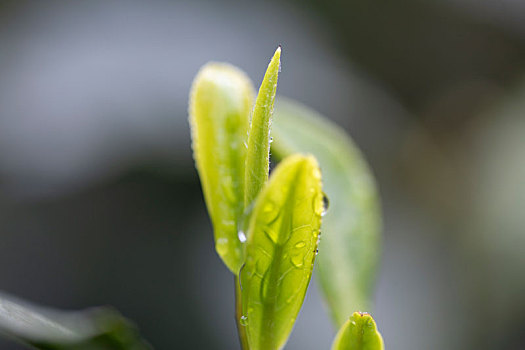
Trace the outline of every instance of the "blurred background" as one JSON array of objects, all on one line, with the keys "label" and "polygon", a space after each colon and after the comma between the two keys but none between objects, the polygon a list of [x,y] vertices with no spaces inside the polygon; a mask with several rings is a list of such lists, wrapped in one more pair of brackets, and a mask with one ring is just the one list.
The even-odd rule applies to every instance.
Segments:
[{"label": "blurred background", "polygon": [[[233,310],[233,279],[214,252],[211,228],[191,155],[186,103],[191,82],[200,66],[210,60],[231,62],[245,70],[258,86],[276,45],[283,44],[283,63],[278,92],[307,104],[344,127],[363,150],[378,180],[384,211],[384,247],[373,312],[389,349],[525,349],[525,2],[521,0],[426,0],[378,1],[298,0],[237,2],[229,1],[37,1],[1,0],[0,9],[0,289],[38,303],[69,310],[110,303],[134,321],[156,349],[238,349]],[[286,349],[328,349],[334,333],[314,281]],[[0,339],[0,349],[23,349],[16,344]]]}]

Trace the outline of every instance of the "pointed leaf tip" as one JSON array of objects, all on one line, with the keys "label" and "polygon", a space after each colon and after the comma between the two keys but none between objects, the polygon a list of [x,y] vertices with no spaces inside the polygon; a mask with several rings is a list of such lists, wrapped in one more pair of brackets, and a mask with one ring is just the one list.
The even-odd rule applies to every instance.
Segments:
[{"label": "pointed leaf tip", "polygon": [[277,57],[277,59],[280,59],[281,52],[282,50],[282,46],[279,44],[274,54],[274,57]]},{"label": "pointed leaf tip", "polygon": [[246,161],[245,192],[245,199],[244,203],[245,207],[249,207],[255,199],[268,179],[269,167],[270,133],[273,112],[279,71],[280,67],[281,47],[279,46],[276,50],[269,64],[265,74],[258,93],[253,111],[249,134]]},{"label": "pointed leaf tip", "polygon": [[365,312],[354,312],[352,316],[344,323],[337,334],[332,346],[332,350],[384,350],[384,343],[381,334],[378,332],[376,324],[371,315]]}]

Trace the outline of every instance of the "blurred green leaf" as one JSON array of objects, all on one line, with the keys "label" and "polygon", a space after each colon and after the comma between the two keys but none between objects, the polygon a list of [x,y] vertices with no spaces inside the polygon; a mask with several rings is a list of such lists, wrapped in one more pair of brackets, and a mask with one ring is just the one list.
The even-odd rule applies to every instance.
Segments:
[{"label": "blurred green leaf", "polygon": [[383,340],[381,335],[378,331],[375,323],[372,317],[368,313],[354,312],[352,316],[343,324],[335,338],[332,346],[332,350],[383,350],[384,348]]},{"label": "blurred green leaf", "polygon": [[246,209],[250,206],[257,196],[267,181],[269,172],[270,130],[276,92],[278,76],[280,65],[281,47],[279,46],[269,64],[258,93],[253,112],[250,128],[246,161],[245,192],[245,198],[244,202]]},{"label": "blurred green leaf", "polygon": [[141,339],[134,325],[125,319],[117,312],[109,308],[97,308],[79,312],[70,312],[58,311],[29,304],[13,297],[0,293],[0,333],[34,347],[38,349],[53,350],[140,350],[152,349],[149,345]]},{"label": "blurred green leaf", "polygon": [[338,327],[344,323],[349,315],[356,310],[371,309],[370,300],[375,281],[376,268],[380,251],[380,206],[374,179],[361,153],[346,133],[340,128],[310,109],[286,99],[279,99],[276,106],[273,128],[275,140],[272,145],[272,152],[280,158],[296,152],[310,152],[318,159],[323,173],[324,184],[323,188],[330,202],[329,208],[322,224],[322,238],[320,243],[317,267],[318,277],[333,318]]},{"label": "blurred green leaf", "polygon": [[321,185],[321,174],[316,159],[310,155],[293,155],[283,160],[277,167],[257,199],[250,219],[246,252],[246,261],[241,271],[240,277],[243,315],[240,322],[245,328],[251,350],[266,350],[281,349],[287,341],[302,303],[310,280],[317,249],[319,231],[323,209],[323,195]]},{"label": "blurred green leaf", "polygon": [[213,223],[216,249],[219,255],[231,271],[237,275],[243,262],[241,242],[238,236],[239,223],[242,219],[244,210],[244,182],[247,134],[254,93],[250,80],[242,71],[228,64],[210,63],[202,68],[194,80],[190,96],[189,117],[192,131],[192,146],[209,214]]}]

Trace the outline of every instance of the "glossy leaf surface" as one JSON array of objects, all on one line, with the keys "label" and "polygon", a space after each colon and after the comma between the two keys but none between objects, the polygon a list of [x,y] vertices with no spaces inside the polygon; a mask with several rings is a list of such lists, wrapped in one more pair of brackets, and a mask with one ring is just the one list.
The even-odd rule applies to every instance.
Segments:
[{"label": "glossy leaf surface", "polygon": [[275,140],[272,144],[272,153],[281,158],[295,152],[311,152],[318,160],[323,173],[324,189],[330,202],[328,210],[323,219],[322,234],[317,261],[317,275],[334,320],[339,328],[355,310],[371,309],[370,300],[375,281],[376,267],[378,262],[380,247],[380,208],[378,196],[373,177],[361,153],[346,133],[340,128],[308,108],[285,99],[279,99],[276,105],[273,133]]},{"label": "glossy leaf surface", "polygon": [[303,302],[311,276],[317,249],[319,232],[323,210],[323,195],[321,185],[321,175],[317,162],[313,156],[292,155],[281,162],[272,174],[268,183],[257,198],[250,220],[246,250],[246,261],[241,271],[240,277],[243,315],[240,324],[244,325],[251,350],[264,350],[281,349],[287,340]]},{"label": "glossy leaf surface", "polygon": [[203,67],[195,79],[190,96],[190,106],[189,110],[192,133],[192,146],[209,214],[213,223],[216,249],[219,255],[232,272],[237,274],[243,262],[241,242],[238,236],[238,227],[244,211],[244,183],[247,134],[251,110],[254,98],[254,92],[249,78],[238,69],[228,64],[210,63]]},{"label": "glossy leaf surface", "polygon": [[368,313],[354,312],[352,316],[342,326],[337,334],[332,346],[332,350],[384,350],[384,345],[381,334],[378,332],[376,324],[372,317]]},{"label": "glossy leaf surface", "polygon": [[248,146],[246,162],[246,169],[245,207],[249,207],[261,190],[268,179],[269,167],[270,133],[278,77],[280,66],[281,47],[278,47],[274,55],[269,64],[258,93],[255,104],[249,132]]},{"label": "glossy leaf surface", "polygon": [[134,325],[126,320],[114,310],[106,308],[98,308],[80,312],[70,312],[58,311],[32,305],[10,296],[0,293],[0,332],[21,342],[39,349],[55,350],[141,350],[152,349],[149,345],[141,339]]}]

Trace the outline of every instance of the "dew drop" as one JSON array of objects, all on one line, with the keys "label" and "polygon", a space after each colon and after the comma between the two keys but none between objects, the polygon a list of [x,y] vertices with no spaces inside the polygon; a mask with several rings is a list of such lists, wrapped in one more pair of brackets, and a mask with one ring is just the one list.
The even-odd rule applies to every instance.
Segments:
[{"label": "dew drop", "polygon": [[280,210],[277,210],[275,204],[271,202],[266,202],[268,203],[265,203],[262,209],[262,219],[266,224],[267,225],[272,225],[278,218],[281,212]]},{"label": "dew drop", "polygon": [[291,257],[291,263],[292,263],[294,267],[299,268],[303,267],[304,263],[304,257],[301,255],[298,255]]},{"label": "dew drop", "polygon": [[270,145],[273,141],[273,137],[270,137],[269,140]]},{"label": "dew drop", "polygon": [[314,169],[313,174],[314,178],[320,181],[321,179],[321,172],[319,168],[315,168],[315,171]]},{"label": "dew drop", "polygon": [[278,234],[276,231],[269,227],[266,227],[264,230],[264,232],[266,235],[272,242],[277,243],[278,235]]},{"label": "dew drop", "polygon": [[241,243],[245,243],[247,239],[245,234],[241,229],[238,233],[238,237]]},{"label": "dew drop", "polygon": [[315,214],[322,216],[325,211],[323,198],[321,193],[317,193],[313,198],[313,202],[312,203]]},{"label": "dew drop", "polygon": [[321,215],[322,216],[326,215],[326,213],[328,209],[330,204],[328,196],[324,193],[323,194],[323,209]]},{"label": "dew drop", "polygon": [[248,322],[248,317],[243,315],[244,316],[241,316],[240,320],[240,324],[243,326],[247,326]]},{"label": "dew drop", "polygon": [[301,242],[296,243],[294,247],[298,249],[305,247],[306,243],[303,241],[299,241]]}]

